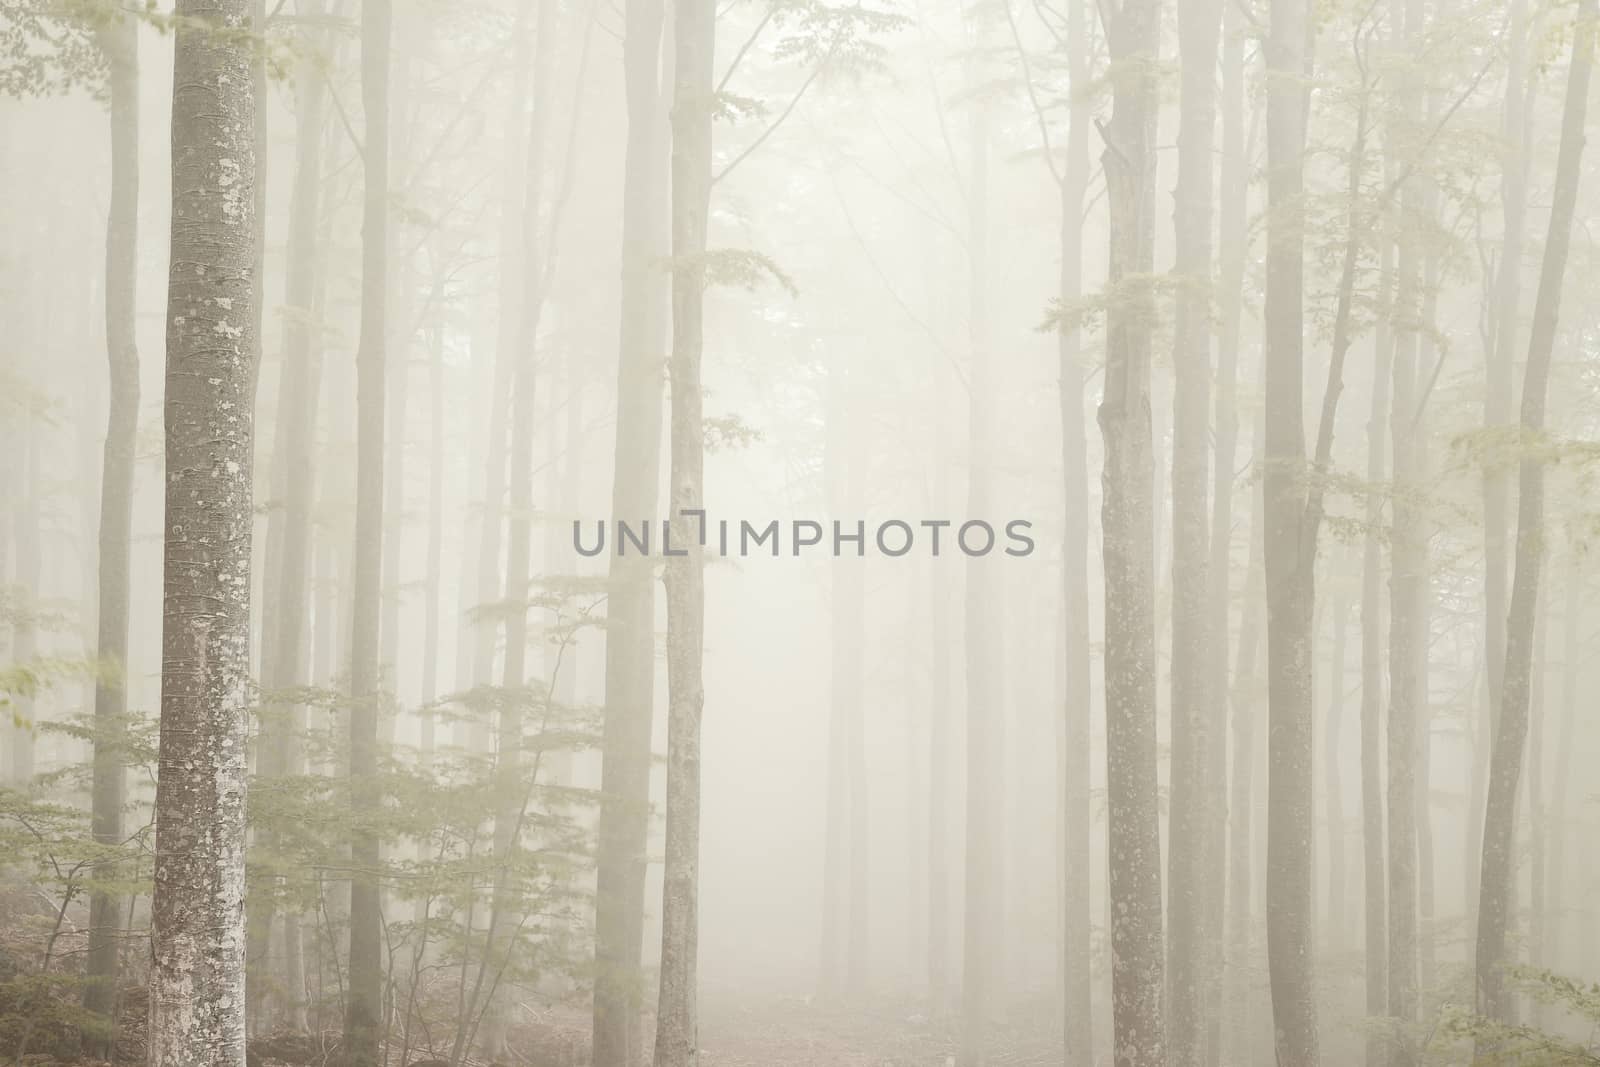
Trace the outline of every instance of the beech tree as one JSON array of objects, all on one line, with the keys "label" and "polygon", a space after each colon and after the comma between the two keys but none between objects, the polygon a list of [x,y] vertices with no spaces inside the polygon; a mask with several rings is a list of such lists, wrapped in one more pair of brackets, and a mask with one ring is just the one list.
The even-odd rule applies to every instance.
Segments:
[{"label": "beech tree", "polygon": [[250,6],[247,0],[184,0],[177,8],[172,125],[172,219],[167,321],[165,544],[160,762],[156,792],[156,858],[152,921],[150,1062],[161,1067],[236,1064],[244,1060],[244,939],[245,792],[250,672],[250,592],[254,391],[259,354],[254,122],[257,105],[251,80]]}]

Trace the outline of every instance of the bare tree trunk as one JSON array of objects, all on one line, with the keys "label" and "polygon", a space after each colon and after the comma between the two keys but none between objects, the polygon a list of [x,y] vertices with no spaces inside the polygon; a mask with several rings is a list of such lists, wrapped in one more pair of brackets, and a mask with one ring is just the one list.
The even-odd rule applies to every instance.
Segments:
[{"label": "bare tree trunk", "polygon": [[[92,830],[98,844],[117,847],[123,838],[122,810],[125,792],[122,748],[127,711],[127,674],[132,524],[140,386],[135,324],[137,284],[139,98],[138,21],[117,13],[100,32],[102,50],[107,57],[111,145],[111,200],[106,237],[105,315],[111,389],[100,494],[98,561],[97,658],[100,672],[94,692],[95,733],[92,797]],[[114,891],[99,891],[92,894],[84,1007],[105,1017],[113,1013],[120,960],[119,943],[122,921],[122,897]],[[115,866],[97,868],[97,880],[115,881],[119,873]]]},{"label": "bare tree trunk", "polygon": [[1563,614],[1561,667],[1562,673],[1561,720],[1552,786],[1550,869],[1547,881],[1547,934],[1556,951],[1549,966],[1565,972],[1571,959],[1565,889],[1567,844],[1570,835],[1568,801],[1572,752],[1578,715],[1578,668],[1582,651],[1580,643],[1579,624],[1582,609],[1583,557],[1576,545],[1569,545],[1568,567]]},{"label": "bare tree trunk", "polygon": [[716,8],[712,0],[680,0],[675,4],[671,200],[672,307],[670,528],[674,547],[665,572],[668,607],[668,756],[660,982],[654,1067],[694,1067],[698,1062],[697,987],[701,724],[703,705],[704,578],[700,520],[704,518],[703,474],[704,452],[701,375],[703,344],[704,261],[711,188],[713,77]]},{"label": "bare tree trunk", "polygon": [[259,355],[256,313],[259,295],[255,125],[250,0],[183,0],[177,7],[172,125],[173,192],[167,330],[163,666],[150,995],[149,1063],[156,1067],[236,1067],[245,1060],[244,883],[246,756],[250,694],[250,587],[254,395]]},{"label": "bare tree trunk", "polygon": [[[40,610],[41,572],[40,520],[43,501],[41,470],[41,424],[37,413],[29,409],[23,418],[21,449],[18,466],[19,504],[13,515],[15,550],[15,577],[20,601],[18,616],[14,624],[12,658],[15,663],[30,663],[38,653],[38,615]],[[35,773],[36,699],[31,692],[22,695],[16,702],[16,712],[10,723],[11,750],[8,762],[11,781],[25,788],[31,781]]]},{"label": "bare tree trunk", "polygon": [[1198,0],[1178,5],[1182,69],[1175,221],[1177,290],[1173,359],[1175,374],[1171,484],[1173,504],[1172,582],[1171,763],[1167,913],[1168,1044],[1170,1064],[1196,1067],[1206,1061],[1205,991],[1216,976],[1213,957],[1218,948],[1210,934],[1212,866],[1223,861],[1212,823],[1223,813],[1216,791],[1223,783],[1212,779],[1214,733],[1221,732],[1209,686],[1212,680],[1208,520],[1210,417],[1213,186],[1216,76],[1223,4],[1220,0]]},{"label": "bare tree trunk", "polygon": [[1333,611],[1334,638],[1328,677],[1328,699],[1323,750],[1325,807],[1329,854],[1327,876],[1327,950],[1333,955],[1344,948],[1347,929],[1345,893],[1346,880],[1344,799],[1340,756],[1344,715],[1345,677],[1348,618],[1348,602],[1342,593],[1334,602]]},{"label": "bare tree trunk", "polygon": [[[1505,985],[1506,942],[1511,886],[1516,866],[1513,851],[1517,791],[1527,735],[1535,617],[1542,574],[1544,530],[1544,470],[1539,457],[1524,454],[1519,465],[1518,526],[1500,715],[1493,742],[1485,819],[1477,933],[1476,978],[1477,1006],[1481,1015],[1501,1021],[1509,1015],[1511,999]],[[1580,176],[1597,7],[1595,0],[1582,0],[1571,60],[1549,226],[1536,301],[1522,397],[1521,427],[1526,448],[1543,433],[1546,395]],[[1492,1053],[1492,1041],[1479,1041],[1479,1056]]]},{"label": "bare tree trunk", "polygon": [[1269,217],[1265,304],[1265,373],[1266,435],[1264,556],[1267,604],[1269,734],[1267,923],[1268,959],[1278,1062],[1313,1067],[1320,1059],[1313,972],[1312,853],[1314,822],[1311,672],[1315,539],[1306,529],[1306,494],[1301,482],[1306,463],[1303,405],[1303,236],[1300,219],[1304,179],[1307,12],[1305,0],[1273,0],[1267,53]]},{"label": "bare tree trunk", "polygon": [[1152,271],[1154,226],[1150,213],[1154,177],[1155,69],[1159,46],[1160,0],[1124,0],[1107,28],[1112,65],[1127,72],[1114,83],[1114,106],[1103,156],[1110,212],[1108,289],[1118,294],[1108,310],[1104,399],[1097,414],[1105,443],[1102,522],[1105,587],[1105,665],[1114,1061],[1131,1067],[1152,1067],[1164,1061],[1162,904],[1157,761],[1153,562],[1153,466],[1150,394],[1152,296],[1142,279]]},{"label": "bare tree trunk", "polygon": [[380,1062],[382,969],[380,869],[382,844],[372,823],[381,800],[377,778],[381,695],[380,637],[382,586],[385,405],[388,251],[390,41],[392,29],[391,0],[364,0],[362,11],[362,92],[365,115],[361,315],[357,362],[357,459],[349,718],[351,799],[357,826],[351,845],[350,939],[343,1056],[349,1067],[373,1067]]},{"label": "bare tree trunk", "polygon": [[[1063,569],[1065,608],[1065,743],[1062,781],[1064,792],[1064,1059],[1069,1063],[1090,1063],[1093,1056],[1091,910],[1091,758],[1092,688],[1089,626],[1087,437],[1085,411],[1085,375],[1080,328],[1063,321],[1058,337],[1065,511]],[[1068,0],[1068,50],[1072,96],[1066,160],[1061,187],[1061,257],[1060,298],[1065,308],[1082,297],[1083,206],[1090,174],[1089,136],[1093,118],[1089,84],[1088,20],[1085,0]]]},{"label": "bare tree trunk", "polygon": [[[1534,668],[1531,686],[1529,740],[1527,759],[1529,901],[1527,911],[1527,962],[1534,970],[1546,967],[1546,927],[1544,909],[1546,897],[1546,820],[1544,775],[1550,603],[1551,598],[1546,590],[1537,609]],[[1529,1025],[1538,1030],[1543,1028],[1542,1006],[1537,998],[1529,997]]]},{"label": "bare tree trunk", "polygon": [[510,508],[504,593],[505,641],[502,681],[505,699],[500,714],[496,766],[500,807],[494,815],[495,883],[488,944],[482,966],[496,977],[483,1027],[483,1050],[493,1059],[506,1058],[508,984],[503,976],[512,963],[516,902],[509,875],[521,845],[517,832],[523,820],[524,705],[532,699],[527,677],[528,611],[531,590],[534,432],[537,419],[536,396],[539,331],[542,317],[549,250],[541,246],[546,141],[549,113],[548,75],[554,50],[554,0],[531,0],[535,5],[532,97],[527,137],[526,188],[521,212],[523,285],[512,385],[510,452]]},{"label": "bare tree trunk", "polygon": [[[1384,496],[1375,488],[1366,494],[1361,603],[1361,744],[1366,1014],[1373,1019],[1388,1012],[1387,929],[1387,886],[1380,736],[1384,701],[1381,515]],[[1383,478],[1387,450],[1393,346],[1386,315],[1380,315],[1374,343],[1374,366],[1367,434],[1367,478],[1369,487],[1378,486]],[[1369,1030],[1366,1041],[1367,1067],[1380,1067],[1387,1062],[1387,1044],[1381,1033]],[[1380,283],[1383,287],[1393,266],[1392,244],[1384,238]]]},{"label": "bare tree trunk", "polygon": [[[1226,968],[1228,1030],[1231,1036],[1228,1062],[1249,1062],[1252,1054],[1250,998],[1253,972],[1251,953],[1254,887],[1252,847],[1256,750],[1255,728],[1259,709],[1260,680],[1257,674],[1264,586],[1262,551],[1264,498],[1259,487],[1252,487],[1249,547],[1238,648],[1231,689],[1233,778],[1230,784],[1229,867]],[[1255,431],[1254,466],[1259,472],[1263,464],[1264,429],[1259,419]]]},{"label": "bare tree trunk", "polygon": [[[1495,296],[1496,334],[1486,353],[1484,421],[1486,431],[1508,433],[1513,425],[1514,369],[1519,338],[1527,200],[1526,181],[1528,162],[1524,116],[1528,74],[1528,25],[1527,0],[1508,0],[1506,95],[1502,113],[1501,202],[1504,231]],[[1510,464],[1498,455],[1486,463],[1483,476],[1485,638],[1488,675],[1488,728],[1480,734],[1489,739],[1497,735],[1504,681],[1509,560],[1507,531],[1510,495]],[[1476,868],[1481,862],[1482,836],[1474,832],[1466,862]],[[1479,744],[1474,766],[1480,775],[1487,773],[1486,746]],[[1469,919],[1475,919],[1474,886],[1469,886]],[[1483,808],[1474,808],[1471,821],[1475,823]],[[1476,800],[1483,795],[1474,789]]]},{"label": "bare tree trunk", "polygon": [[[612,557],[607,615],[604,714],[595,927],[596,974],[593,1015],[593,1059],[595,1067],[632,1067],[643,1059],[641,969],[655,669],[655,577],[648,557]],[[666,118],[659,71],[664,8],[660,0],[627,0],[624,45],[624,76],[629,119],[624,171],[622,274],[617,390],[618,400],[612,491],[612,515],[654,517],[659,501],[660,444],[666,308],[666,281],[655,264],[666,254]]]}]

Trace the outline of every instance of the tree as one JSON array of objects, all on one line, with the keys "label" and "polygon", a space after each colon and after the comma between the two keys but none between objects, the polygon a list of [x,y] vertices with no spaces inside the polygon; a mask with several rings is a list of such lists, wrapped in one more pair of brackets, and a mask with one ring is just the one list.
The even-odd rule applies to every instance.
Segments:
[{"label": "tree", "polygon": [[[1303,408],[1303,232],[1299,216],[1304,188],[1307,9],[1305,0],[1272,0],[1267,55],[1268,225],[1265,304],[1265,375],[1264,560],[1266,580],[1269,741],[1267,896],[1268,961],[1278,1062],[1313,1067],[1320,1061],[1313,981],[1312,849],[1314,841],[1312,671],[1315,523],[1307,530],[1306,453]],[[1318,459],[1326,462],[1319,435]]]},{"label": "tree", "polygon": [[383,541],[384,439],[388,268],[389,142],[389,64],[392,21],[391,0],[365,0],[361,17],[361,81],[365,119],[360,330],[357,354],[357,453],[349,715],[352,822],[349,955],[343,1055],[349,1067],[373,1067],[378,1063],[381,1034],[382,954],[380,883],[381,845],[375,821],[381,798],[377,779],[379,723],[382,695],[379,656]]},{"label": "tree", "polygon": [[246,747],[250,698],[250,589],[254,396],[259,349],[254,310],[260,294],[257,271],[254,118],[249,0],[182,0],[177,7],[172,125],[172,226],[167,318],[165,542],[161,729],[156,801],[156,859],[152,922],[150,1063],[159,1067],[232,1066],[244,1060],[244,882]]},{"label": "tree", "polygon": [[1160,0],[1124,0],[1105,26],[1113,70],[1114,105],[1110,124],[1102,129],[1110,221],[1105,389],[1098,415],[1105,451],[1102,527],[1105,586],[1105,671],[1114,1061],[1132,1067],[1151,1067],[1164,1061],[1162,905],[1157,769],[1153,562],[1153,455],[1150,390],[1151,339],[1155,303],[1148,279],[1153,267],[1153,197]]},{"label": "tree", "polygon": [[[1509,1022],[1511,1003],[1505,975],[1509,899],[1515,868],[1514,843],[1517,795],[1528,728],[1533,651],[1544,554],[1544,461],[1532,450],[1543,435],[1549,375],[1579,184],[1597,19],[1600,9],[1594,0],[1582,0],[1574,34],[1550,217],[1535,305],[1523,387],[1520,426],[1524,452],[1519,462],[1517,533],[1500,711],[1493,739],[1484,825],[1476,945],[1476,1000],[1479,1013],[1494,1022]],[[1478,1055],[1492,1054],[1493,1041],[1479,1041]]]},{"label": "tree", "polygon": [[1201,1064],[1205,1047],[1203,994],[1214,976],[1213,958],[1218,946],[1211,930],[1213,866],[1221,863],[1220,839],[1213,825],[1222,812],[1215,793],[1224,784],[1211,776],[1222,731],[1211,694],[1208,515],[1210,413],[1213,187],[1216,74],[1223,5],[1221,0],[1201,0],[1178,5],[1182,75],[1175,224],[1176,233],[1173,428],[1171,478],[1173,509],[1172,567],[1171,772],[1167,915],[1169,1061],[1176,1065]]},{"label": "tree", "polygon": [[[111,203],[106,231],[106,331],[111,390],[102,472],[98,550],[97,656],[101,666],[95,690],[95,752],[92,806],[95,839],[103,845],[117,846],[123,837],[124,771],[123,735],[127,713],[127,670],[132,512],[140,387],[135,325],[137,279],[139,98],[138,23],[132,15],[114,12],[98,33],[107,60],[111,153]],[[98,891],[91,896],[90,936],[84,1004],[89,1011],[110,1016],[114,1007],[119,964],[118,940],[123,903],[116,891]],[[103,880],[115,880],[116,870],[108,866],[96,872]]]},{"label": "tree", "polygon": [[[605,702],[597,856],[593,1054],[594,1067],[632,1067],[642,1058],[641,1012],[644,980],[641,970],[655,670],[655,573],[647,556],[612,556],[605,650]],[[667,286],[656,264],[666,253],[666,118],[659,67],[664,10],[659,0],[629,0],[625,9],[624,74],[629,126],[624,161],[618,372],[618,397],[611,514],[652,516],[658,507]]]},{"label": "tree", "polygon": [[672,346],[670,360],[670,530],[675,554],[667,560],[665,576],[668,605],[668,729],[666,829],[660,982],[654,1062],[657,1067],[693,1067],[698,1058],[697,970],[700,797],[700,733],[703,704],[704,579],[702,549],[695,512],[704,517],[703,484],[704,442],[701,384],[706,243],[711,187],[712,118],[715,108],[713,78],[716,9],[712,0],[681,0],[675,5],[671,175]]}]

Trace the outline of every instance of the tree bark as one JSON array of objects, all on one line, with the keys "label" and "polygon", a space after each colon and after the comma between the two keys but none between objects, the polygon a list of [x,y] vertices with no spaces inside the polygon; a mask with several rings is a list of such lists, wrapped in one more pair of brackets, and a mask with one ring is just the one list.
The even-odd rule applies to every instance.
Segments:
[{"label": "tree bark", "polygon": [[1107,314],[1105,390],[1098,416],[1105,447],[1102,518],[1105,589],[1105,663],[1113,1021],[1113,1059],[1130,1067],[1151,1067],[1164,1061],[1162,904],[1157,751],[1153,567],[1153,455],[1150,389],[1152,295],[1145,280],[1152,271],[1155,93],[1160,19],[1160,0],[1124,0],[1106,28],[1112,64],[1123,72],[1114,81],[1114,104],[1103,156],[1110,213],[1108,290],[1115,295]]},{"label": "tree bark", "polygon": [[380,900],[381,842],[373,822],[381,801],[377,772],[382,695],[380,641],[382,586],[386,346],[388,285],[389,108],[391,0],[364,0],[361,18],[361,80],[365,116],[361,307],[357,365],[357,458],[349,718],[351,799],[356,828],[351,843],[350,939],[343,1056],[349,1067],[373,1067],[380,1062],[382,970]]},{"label": "tree bark", "polygon": [[[99,33],[107,61],[111,151],[111,200],[106,233],[105,307],[107,348],[111,387],[100,496],[98,554],[97,658],[100,671],[94,694],[95,733],[92,796],[92,831],[98,844],[117,847],[123,838],[122,811],[125,793],[122,746],[126,731],[131,539],[140,389],[135,320],[137,285],[139,97],[138,22],[133,17],[117,13]],[[113,1015],[119,969],[123,898],[113,891],[92,893],[84,1007],[102,1016]],[[108,865],[97,870],[97,879],[116,880],[117,868]]]},{"label": "tree bark", "polygon": [[246,755],[250,693],[250,589],[254,396],[259,356],[255,116],[249,0],[183,0],[177,7],[172,125],[172,220],[167,322],[165,520],[162,685],[152,935],[150,1062],[155,1067],[237,1067],[244,1062],[244,882]]},{"label": "tree bark", "polygon": [[670,523],[674,555],[667,560],[665,576],[668,606],[668,734],[666,824],[660,980],[654,1067],[694,1067],[698,1062],[697,979],[701,724],[703,705],[704,573],[700,526],[692,512],[704,517],[703,475],[704,445],[701,380],[706,244],[711,185],[714,47],[716,9],[712,0],[679,0],[674,9],[674,95],[672,111],[671,212],[672,294]]},{"label": "tree bark", "polygon": [[[596,969],[593,1015],[594,1067],[634,1067],[643,1057],[642,1008],[644,978],[641,971],[655,675],[656,575],[647,556],[611,557],[605,652],[605,698],[597,862],[595,939]],[[621,295],[617,389],[618,403],[612,489],[612,515],[645,518],[656,515],[659,501],[660,447],[667,286],[657,264],[666,252],[666,122],[659,67],[664,11],[660,0],[628,0],[625,7],[624,74],[628,119],[624,175]]]},{"label": "tree bark", "polygon": [[[1524,454],[1519,465],[1518,524],[1500,714],[1492,748],[1483,840],[1476,951],[1476,1000],[1479,1013],[1495,1021],[1508,1018],[1511,998],[1505,985],[1506,943],[1511,885],[1516,866],[1513,852],[1517,792],[1527,734],[1535,618],[1542,575],[1544,530],[1544,470],[1539,457]],[[1521,425],[1524,448],[1533,447],[1544,430],[1547,387],[1580,177],[1597,10],[1596,0],[1581,0],[1571,60],[1549,226],[1536,301],[1522,396]],[[1492,1040],[1478,1041],[1478,1056],[1492,1055]]]},{"label": "tree bark", "polygon": [[1315,534],[1302,481],[1307,469],[1303,407],[1303,236],[1301,224],[1305,150],[1307,6],[1305,0],[1273,0],[1268,42],[1268,238],[1265,303],[1265,378],[1266,432],[1264,564],[1266,573],[1269,729],[1267,924],[1268,961],[1278,1062],[1314,1067],[1320,1060],[1313,971],[1312,847],[1314,827],[1312,687],[1311,683]]},{"label": "tree bark", "polygon": [[1223,814],[1212,776],[1217,714],[1208,686],[1212,682],[1207,483],[1210,421],[1213,182],[1217,66],[1223,4],[1218,0],[1199,0],[1178,5],[1182,67],[1175,222],[1177,287],[1173,349],[1175,377],[1171,477],[1173,508],[1172,571],[1171,767],[1167,909],[1168,1026],[1169,1064],[1196,1067],[1207,1059],[1206,990],[1214,979],[1217,945],[1210,931],[1212,866],[1223,861],[1212,822]]}]

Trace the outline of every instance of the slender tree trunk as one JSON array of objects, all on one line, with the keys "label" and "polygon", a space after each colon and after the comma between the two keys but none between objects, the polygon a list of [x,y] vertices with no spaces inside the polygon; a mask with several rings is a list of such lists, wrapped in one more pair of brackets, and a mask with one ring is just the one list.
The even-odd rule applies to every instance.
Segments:
[{"label": "slender tree trunk", "polygon": [[1566,851],[1570,834],[1568,803],[1572,752],[1578,716],[1578,666],[1582,653],[1579,630],[1582,602],[1583,567],[1581,554],[1576,545],[1569,545],[1568,568],[1563,615],[1561,666],[1562,674],[1561,721],[1552,786],[1550,869],[1547,881],[1547,934],[1556,950],[1550,964],[1553,969],[1565,971],[1573,958],[1568,939],[1568,917],[1566,909]]},{"label": "slender tree trunk", "polygon": [[1303,405],[1303,234],[1300,220],[1304,180],[1307,9],[1305,0],[1273,0],[1267,52],[1269,217],[1265,304],[1265,377],[1266,433],[1264,562],[1266,571],[1269,729],[1267,924],[1268,960],[1278,1062],[1313,1067],[1320,1061],[1313,970],[1312,856],[1314,820],[1312,780],[1313,740],[1311,673],[1315,538],[1306,529],[1306,494],[1301,482],[1306,463]]},{"label": "slender tree trunk", "polygon": [[[13,662],[23,664],[33,662],[38,652],[38,619],[42,581],[40,526],[42,505],[41,450],[41,421],[31,409],[23,419],[21,449],[18,465],[19,505],[13,515],[15,550],[15,576],[19,597],[19,613],[14,625],[12,655]],[[30,784],[35,772],[36,702],[34,694],[26,693],[17,700],[15,716],[10,723],[11,751],[9,755],[10,780],[24,789]]]},{"label": "slender tree trunk", "polygon": [[259,357],[255,116],[249,0],[183,0],[177,7],[172,125],[173,193],[167,327],[163,679],[156,805],[156,852],[150,990],[149,1062],[155,1067],[236,1067],[244,1061],[244,883],[246,756],[250,694],[250,587],[254,392]]},{"label": "slender tree trunk", "polygon": [[[1235,765],[1233,782],[1228,781],[1228,717],[1235,706],[1249,708],[1241,696],[1232,695],[1229,675],[1235,475],[1239,430],[1237,386],[1241,343],[1244,268],[1249,245],[1248,214],[1249,180],[1245,124],[1244,85],[1246,74],[1240,10],[1236,4],[1223,5],[1221,87],[1222,135],[1218,316],[1219,327],[1214,426],[1215,447],[1209,577],[1210,585],[1208,616],[1212,643],[1208,692],[1215,718],[1212,733],[1211,776],[1222,818],[1213,821],[1211,847],[1216,850],[1207,933],[1219,944],[1214,971],[1206,977],[1203,1009],[1208,1019],[1207,1064],[1222,1063],[1225,1023],[1224,988],[1239,969],[1225,915],[1235,851],[1229,842],[1229,823],[1241,828],[1232,846],[1242,845],[1248,872],[1249,810],[1249,747]],[[1248,873],[1232,893],[1243,895],[1244,923],[1248,924]],[[1259,565],[1254,532],[1248,547],[1253,566]],[[1242,779],[1246,788],[1242,799],[1233,791]],[[1243,930],[1245,952],[1248,948],[1248,928]],[[1251,508],[1253,519],[1258,519],[1258,508]]]},{"label": "slender tree trunk", "polygon": [[362,11],[362,92],[365,114],[361,315],[357,362],[357,468],[349,714],[351,798],[357,827],[351,845],[350,939],[343,1056],[349,1067],[374,1067],[380,1062],[382,969],[380,868],[381,842],[373,821],[381,801],[377,772],[382,692],[380,654],[382,575],[387,302],[389,163],[389,68],[392,15],[390,0],[364,0]]},{"label": "slender tree trunk", "polygon": [[[1091,756],[1092,688],[1089,626],[1087,434],[1085,412],[1085,371],[1080,328],[1064,322],[1058,335],[1065,513],[1063,556],[1065,611],[1064,793],[1064,1059],[1069,1063],[1090,1063],[1093,1056],[1091,910]],[[1093,118],[1089,82],[1088,20],[1085,0],[1068,0],[1068,46],[1072,97],[1065,168],[1061,185],[1061,255],[1060,300],[1069,307],[1083,295],[1083,205],[1090,173],[1089,137]]]},{"label": "slender tree trunk", "polygon": [[[1484,426],[1488,433],[1509,435],[1513,427],[1514,369],[1520,334],[1522,278],[1527,202],[1526,179],[1528,163],[1524,119],[1528,72],[1528,25],[1527,0],[1508,0],[1506,95],[1502,114],[1501,201],[1504,230],[1495,296],[1495,336],[1487,351],[1484,402]],[[1510,463],[1506,457],[1495,455],[1485,465],[1483,479],[1485,637],[1488,678],[1488,729],[1480,732],[1481,738],[1494,738],[1498,728],[1504,681],[1509,560],[1507,533],[1510,495]],[[1481,861],[1482,835],[1473,833],[1467,863],[1476,869]],[[1480,775],[1487,774],[1487,746],[1479,744],[1474,766]],[[1475,917],[1475,894],[1469,891],[1469,920]],[[1482,808],[1475,807],[1471,820],[1475,825]],[[1474,798],[1481,800],[1483,794],[1475,788]]]},{"label": "slender tree trunk", "polygon": [[1173,540],[1172,561],[1171,772],[1167,906],[1169,1064],[1196,1067],[1207,1060],[1206,987],[1214,978],[1213,956],[1218,948],[1210,934],[1212,865],[1223,861],[1212,824],[1223,810],[1215,791],[1223,784],[1212,780],[1214,733],[1219,730],[1208,684],[1212,681],[1208,522],[1210,417],[1213,187],[1216,75],[1223,4],[1220,0],[1199,0],[1178,4],[1182,69],[1175,221],[1177,290],[1173,358],[1175,374],[1172,457]]},{"label": "slender tree trunk", "polygon": [[[1516,798],[1528,725],[1535,615],[1542,575],[1544,528],[1544,470],[1539,457],[1525,454],[1519,464],[1518,527],[1500,713],[1492,748],[1484,834],[1477,931],[1476,986],[1478,1011],[1490,1019],[1505,1020],[1511,1011],[1504,973],[1511,887],[1516,867],[1513,851]],[[1596,0],[1582,0],[1571,60],[1549,226],[1536,301],[1522,396],[1521,428],[1526,447],[1531,446],[1544,430],[1547,387],[1579,184],[1597,12]],[[1492,1042],[1480,1039],[1479,1056],[1492,1053]]]},{"label": "slender tree trunk", "polygon": [[[605,657],[606,684],[598,841],[595,937],[596,967],[593,1016],[593,1067],[633,1067],[643,1059],[641,963],[649,813],[649,790],[655,673],[655,576],[648,556],[611,557]],[[625,8],[624,77],[629,119],[624,170],[622,273],[617,389],[618,403],[612,489],[612,515],[648,519],[657,514],[667,288],[657,263],[666,254],[666,125],[659,70],[664,8],[660,0],[629,0]]]},{"label": "slender tree trunk", "polygon": [[1102,532],[1105,582],[1105,663],[1114,1061],[1131,1067],[1152,1067],[1164,1061],[1162,903],[1157,760],[1153,566],[1153,456],[1150,390],[1152,296],[1142,279],[1152,271],[1154,226],[1150,213],[1154,177],[1155,69],[1159,46],[1160,0],[1124,0],[1107,28],[1112,64],[1126,72],[1114,82],[1114,106],[1103,156],[1110,212],[1109,290],[1118,294],[1108,313],[1104,397],[1098,414],[1105,450]]},{"label": "slender tree trunk", "polygon": [[496,766],[500,807],[495,815],[495,888],[487,950],[482,966],[488,968],[493,981],[483,1035],[484,1050],[494,1059],[506,1058],[508,982],[505,976],[513,961],[516,898],[511,881],[511,868],[522,845],[516,832],[524,820],[523,799],[527,791],[523,767],[525,706],[533,702],[527,676],[528,610],[531,589],[534,438],[537,418],[536,396],[539,331],[542,317],[549,250],[542,247],[541,233],[549,104],[548,75],[554,51],[554,0],[531,0],[535,5],[532,97],[527,137],[526,187],[521,211],[523,284],[511,401],[509,517],[505,585],[502,598],[506,617],[502,687],[505,697],[500,714]]},{"label": "slender tree trunk", "polygon": [[[139,98],[138,21],[118,13],[101,32],[101,45],[107,59],[112,160],[111,203],[107,224],[105,298],[106,334],[111,387],[100,496],[98,563],[97,655],[101,672],[95,687],[95,735],[92,798],[92,830],[98,844],[118,846],[123,836],[124,773],[121,746],[125,735],[132,523],[140,386],[135,324],[137,282]],[[102,1016],[113,1014],[119,968],[122,897],[114,891],[98,891],[92,895],[84,1007]],[[114,882],[119,869],[107,865],[96,872],[99,878]]]},{"label": "slender tree trunk", "polygon": [[[1254,882],[1253,843],[1254,777],[1257,750],[1255,732],[1259,708],[1260,679],[1257,674],[1264,586],[1263,555],[1264,499],[1259,487],[1253,487],[1248,555],[1238,648],[1231,689],[1233,778],[1230,784],[1229,871],[1227,934],[1227,1006],[1230,1062],[1249,1063],[1253,1053],[1250,1001],[1253,969],[1252,946]],[[1259,471],[1263,464],[1264,428],[1259,420],[1255,431],[1254,466]]]},{"label": "slender tree trunk", "polygon": [[1327,949],[1331,955],[1341,952],[1344,946],[1347,928],[1345,893],[1346,880],[1344,799],[1340,756],[1344,716],[1345,676],[1348,623],[1348,603],[1342,594],[1334,603],[1333,612],[1334,639],[1328,677],[1328,702],[1325,722],[1324,759],[1324,786],[1329,854],[1327,876]]},{"label": "slender tree trunk", "polygon": [[712,0],[680,0],[675,4],[671,198],[672,305],[670,518],[674,554],[666,562],[668,613],[668,731],[666,828],[659,1002],[654,1067],[694,1067],[698,1062],[697,987],[701,724],[703,705],[704,578],[701,528],[693,512],[704,518],[703,475],[704,451],[701,375],[703,344],[704,265],[711,186],[713,79],[716,9]]},{"label": "slender tree trunk", "polygon": [[[1527,962],[1532,969],[1543,969],[1546,965],[1546,927],[1544,909],[1546,894],[1546,821],[1544,773],[1547,714],[1548,642],[1551,597],[1544,591],[1537,609],[1534,668],[1531,686],[1529,739],[1527,759],[1529,898],[1527,913]],[[1543,1028],[1542,1007],[1537,998],[1529,997],[1529,1023],[1536,1031]]]}]

